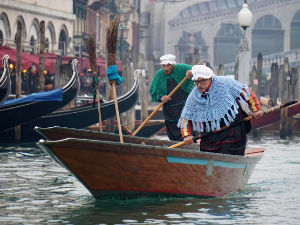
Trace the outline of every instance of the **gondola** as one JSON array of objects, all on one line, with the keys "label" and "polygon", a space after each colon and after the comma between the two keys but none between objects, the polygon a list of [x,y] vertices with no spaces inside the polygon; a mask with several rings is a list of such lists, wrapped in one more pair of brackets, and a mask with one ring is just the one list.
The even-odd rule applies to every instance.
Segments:
[{"label": "gondola", "polygon": [[[99,121],[98,108],[93,106],[93,102],[88,104],[84,105],[65,110],[57,111],[51,113],[43,116],[35,120],[22,125],[21,128],[21,142],[35,142],[42,138],[38,133],[33,130],[35,126],[43,127],[56,126],[68,127],[77,128],[85,128],[95,124]],[[119,113],[125,112],[135,105],[138,99],[138,76],[135,76],[133,86],[129,92],[124,95],[119,97],[117,100],[118,101]],[[115,116],[116,114],[115,109],[114,100],[110,100],[100,104],[101,116],[102,121]],[[5,143],[10,143],[14,142],[14,132],[11,130],[5,132],[0,135],[0,142]]]},{"label": "gondola", "polygon": [[[260,128],[276,123],[280,121],[281,117],[281,111],[279,110],[275,111],[274,111],[260,118],[255,120],[251,120],[251,129],[253,130],[259,128]],[[300,103],[297,103],[287,107],[288,113],[288,117],[290,117],[300,113]]]},{"label": "gondola", "polygon": [[77,61],[76,59],[72,61],[72,68],[73,72],[70,80],[63,88],[51,91],[36,93],[34,93],[25,97],[7,101],[3,102],[0,106],[0,116],[1,120],[0,125],[0,135],[2,138],[4,131],[8,130],[20,125],[27,123],[40,117],[48,114],[65,106],[75,99],[78,94],[79,90],[79,81],[77,69]]},{"label": "gondola", "polygon": [[3,70],[2,74],[0,77],[0,104],[6,100],[9,95],[11,88],[10,69],[9,71],[8,61],[9,57],[8,55],[4,55],[2,60]]},{"label": "gondola", "polygon": [[247,149],[244,156],[238,156],[215,153],[200,152],[198,144],[186,145],[179,148],[169,148],[167,147],[177,142],[174,142],[129,136],[124,136],[124,143],[119,143],[119,135],[102,132],[97,132],[66,128],[55,127],[43,129],[35,128],[41,133],[50,140],[40,140],[37,145],[71,173],[84,185],[95,198],[116,198],[121,199],[158,196],[186,196],[201,197],[205,196],[216,197],[221,197],[233,193],[238,192],[244,189],[257,163],[263,157],[264,149]]}]

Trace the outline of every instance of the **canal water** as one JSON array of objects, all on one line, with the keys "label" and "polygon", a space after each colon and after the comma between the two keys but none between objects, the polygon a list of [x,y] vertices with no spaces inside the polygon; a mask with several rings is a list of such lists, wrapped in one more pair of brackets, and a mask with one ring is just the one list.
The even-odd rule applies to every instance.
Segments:
[{"label": "canal water", "polygon": [[70,174],[42,151],[33,145],[16,148],[12,146],[0,146],[0,224],[141,224],[244,224],[300,224],[300,137],[289,140],[281,140],[276,136],[263,138],[259,141],[248,140],[248,147],[266,147],[266,152],[262,159],[257,165],[246,187],[242,192],[233,194],[220,198],[147,198],[127,200],[95,200],[84,187]]}]

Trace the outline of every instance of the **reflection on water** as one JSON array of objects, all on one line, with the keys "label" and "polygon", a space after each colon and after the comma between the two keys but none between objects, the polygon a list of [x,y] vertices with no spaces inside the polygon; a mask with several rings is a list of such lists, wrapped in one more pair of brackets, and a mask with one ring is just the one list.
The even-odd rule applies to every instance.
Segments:
[{"label": "reflection on water", "polygon": [[291,141],[282,141],[276,138],[268,137],[262,142],[248,141],[249,147],[264,147],[268,150],[256,167],[245,190],[239,193],[220,198],[146,198],[126,200],[95,200],[83,186],[70,174],[47,155],[35,147],[23,147],[19,148],[9,147],[0,147],[0,224],[35,224],[39,223],[66,224],[299,224],[300,217],[298,212],[300,207],[300,196],[299,192],[300,180],[300,155],[299,138]]}]

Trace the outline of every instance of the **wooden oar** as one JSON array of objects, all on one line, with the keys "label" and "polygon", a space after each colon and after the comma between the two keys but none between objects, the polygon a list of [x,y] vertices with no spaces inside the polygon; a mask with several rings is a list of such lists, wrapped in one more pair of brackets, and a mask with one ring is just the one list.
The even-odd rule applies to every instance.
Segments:
[{"label": "wooden oar", "polygon": [[[111,74],[109,75],[107,71],[108,80],[109,79],[113,89],[113,95],[115,104],[115,108],[117,119],[119,131],[120,141],[120,143],[123,143],[123,139],[121,125],[119,114],[117,99],[116,90],[116,85],[118,77],[117,73],[116,60],[115,55],[117,47],[118,30],[119,22],[119,18],[117,15],[110,23],[106,30],[106,44],[108,56],[107,59],[107,63],[108,69],[114,67],[116,68],[112,70],[114,70],[115,74]],[[113,75],[112,79],[111,79],[110,75]]]},{"label": "wooden oar", "polygon": [[[96,58],[96,50],[95,52],[96,47],[95,43],[91,34],[89,34],[86,45],[89,55],[89,60],[91,68],[93,72],[93,79],[94,91],[96,91],[97,92],[94,94],[92,95],[94,96],[93,99],[94,103],[92,104],[95,104],[95,99],[98,98],[98,108],[99,122],[100,132],[102,132],[102,124],[100,107],[100,103],[99,88],[98,75],[97,71]],[[95,94],[98,96],[96,97],[95,98]]]},{"label": "wooden oar", "polygon": [[[134,132],[132,135],[133,136],[135,136],[142,128],[155,114],[165,103],[163,102],[161,102],[157,107],[145,120]],[[171,97],[181,86],[188,78],[189,77],[185,77],[173,90],[168,96],[169,97]],[[126,133],[130,135],[130,131],[129,131],[126,126],[124,129],[125,129]]]},{"label": "wooden oar", "polygon": [[100,96],[99,92],[98,85],[94,85],[97,87],[94,87],[98,89],[96,89],[98,101],[98,108],[99,122],[100,132],[103,132],[102,123],[101,115],[100,104]]},{"label": "wooden oar", "polygon": [[[226,129],[230,127],[235,126],[242,123],[250,120],[253,119],[253,115],[247,117],[242,120],[231,123],[229,126],[224,126],[220,128],[222,129],[202,134],[200,138],[199,136],[193,137],[193,141],[195,141],[203,137],[205,137],[214,133],[216,133]],[[262,115],[267,114],[269,113],[277,110],[291,105],[297,103],[297,100],[293,100],[293,101],[288,102],[284,104],[282,104],[278,106],[267,109],[262,111]],[[168,147],[170,148],[176,148],[185,145],[185,141],[182,141],[182,142],[175,144],[171,146]]]},{"label": "wooden oar", "polygon": [[115,109],[117,118],[118,127],[120,138],[120,143],[123,143],[123,140],[122,131],[120,119],[118,105],[117,101],[116,88],[116,80],[114,80],[112,81],[113,93],[115,105]]}]

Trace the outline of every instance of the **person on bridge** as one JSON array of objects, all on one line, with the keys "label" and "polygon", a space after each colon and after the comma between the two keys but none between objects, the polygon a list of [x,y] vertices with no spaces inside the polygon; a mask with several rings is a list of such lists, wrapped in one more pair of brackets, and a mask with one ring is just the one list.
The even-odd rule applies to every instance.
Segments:
[{"label": "person on bridge", "polygon": [[[255,119],[259,119],[262,115],[261,108],[256,96],[246,85],[226,76],[215,76],[212,70],[206,66],[202,65],[194,65],[191,71],[186,72],[193,75],[192,79],[196,85],[190,94],[187,100],[177,125],[181,128],[182,136],[187,145],[193,143],[193,137],[191,133],[192,129],[203,135],[207,132],[220,130],[220,127],[227,126],[248,116],[241,107],[241,103],[246,103],[251,110]],[[214,133],[202,138],[200,144],[200,151],[237,155],[244,155],[247,140],[245,135],[252,129],[249,121],[228,128],[224,130]]]}]

